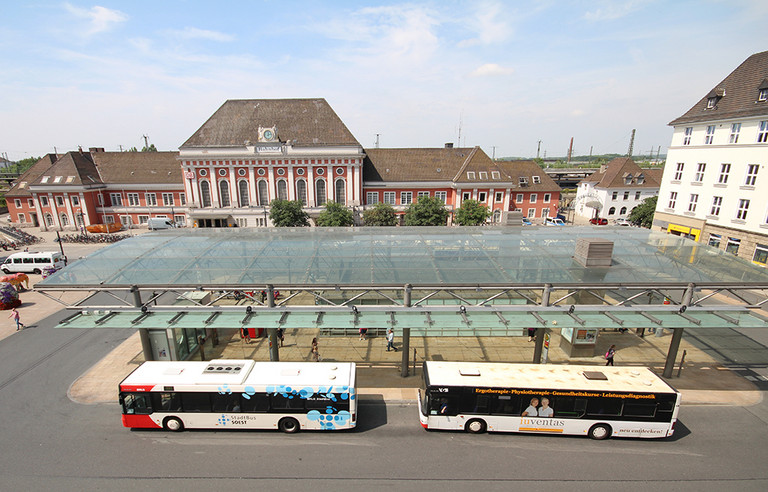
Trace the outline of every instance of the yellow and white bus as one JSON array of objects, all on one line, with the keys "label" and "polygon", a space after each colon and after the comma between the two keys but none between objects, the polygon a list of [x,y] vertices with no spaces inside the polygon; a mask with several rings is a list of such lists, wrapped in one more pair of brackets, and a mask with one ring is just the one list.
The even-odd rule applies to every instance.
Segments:
[{"label": "yellow and white bus", "polygon": [[206,362],[187,361],[183,362],[156,361],[144,362],[119,384],[123,426],[131,428],[162,428],[173,431],[201,428],[214,429],[278,429],[287,433],[294,433],[301,429],[330,430],[350,429],[356,427],[357,403],[355,384],[356,368],[355,363],[256,362],[252,360],[214,360]]},{"label": "yellow and white bus", "polygon": [[664,438],[673,434],[681,399],[680,393],[646,367],[587,366],[535,364],[483,363],[428,361],[423,364],[423,381],[418,400],[420,422],[425,429],[463,430],[473,433],[481,433],[486,431],[576,435],[585,435],[597,440],[612,437]]}]

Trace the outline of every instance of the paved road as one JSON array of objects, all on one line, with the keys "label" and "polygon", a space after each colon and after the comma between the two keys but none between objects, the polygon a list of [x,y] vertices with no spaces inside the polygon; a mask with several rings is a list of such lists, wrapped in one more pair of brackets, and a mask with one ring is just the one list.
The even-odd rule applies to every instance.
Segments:
[{"label": "paved road", "polygon": [[155,490],[315,490],[322,489],[345,490],[508,490],[522,487],[538,490],[646,490],[650,488],[688,490],[768,490],[768,446],[768,403],[752,407],[684,406],[676,438],[659,441],[624,440],[592,441],[584,438],[517,435],[472,435],[450,432],[426,432],[419,426],[413,405],[371,403],[360,406],[360,428],[348,433],[302,433],[290,437],[272,432],[236,432],[192,431],[174,435],[163,431],[131,431],[121,427],[117,404],[79,405],[67,399],[66,390],[77,377],[129,335],[129,330],[81,331],[52,329],[54,316],[37,327],[0,341],[0,440],[3,444],[0,466],[0,490]]}]

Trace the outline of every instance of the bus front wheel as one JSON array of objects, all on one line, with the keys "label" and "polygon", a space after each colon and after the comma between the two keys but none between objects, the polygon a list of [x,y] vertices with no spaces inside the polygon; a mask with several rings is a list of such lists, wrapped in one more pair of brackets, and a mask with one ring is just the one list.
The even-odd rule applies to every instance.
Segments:
[{"label": "bus front wheel", "polygon": [[179,432],[184,430],[184,424],[179,418],[175,417],[169,417],[164,420],[163,425],[165,429],[171,431],[175,432]]},{"label": "bus front wheel", "polygon": [[612,431],[610,426],[603,424],[596,424],[591,427],[589,431],[589,437],[596,440],[602,440],[606,439],[610,436]]},{"label": "bus front wheel", "polygon": [[465,427],[466,431],[471,433],[478,434],[485,432],[487,427],[485,422],[480,419],[472,419],[466,423]]},{"label": "bus front wheel", "polygon": [[300,426],[297,420],[293,418],[288,417],[280,420],[278,424],[279,430],[285,433],[294,433],[299,432]]}]

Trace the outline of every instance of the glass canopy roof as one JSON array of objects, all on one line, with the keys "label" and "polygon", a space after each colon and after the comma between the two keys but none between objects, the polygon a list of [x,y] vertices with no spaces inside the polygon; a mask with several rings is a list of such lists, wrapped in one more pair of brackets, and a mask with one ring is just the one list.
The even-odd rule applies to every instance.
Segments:
[{"label": "glass canopy roof", "polygon": [[[538,318],[528,311],[505,311],[432,312],[428,311],[395,312],[382,309],[373,311],[363,311],[358,313],[320,310],[300,312],[269,310],[249,313],[241,312],[135,312],[80,311],[60,322],[57,328],[123,328],[127,327],[156,329],[179,328],[261,328],[308,329],[334,327],[356,332],[360,328],[381,328],[391,326],[396,329],[411,328],[414,335],[428,335],[437,330],[443,333],[453,328],[455,335],[472,335],[488,330],[492,332],[512,328],[542,327]],[[581,309],[572,316],[566,312],[538,311],[548,328],[642,328],[652,326],[667,328],[721,328],[725,326],[738,326],[744,328],[765,328],[768,324],[765,318],[745,309],[716,312],[709,310],[690,309],[684,314],[672,311],[644,311],[628,309],[610,311]]]},{"label": "glass canopy roof", "polygon": [[[277,287],[360,286],[402,286],[407,283],[428,286],[505,286],[541,284],[632,284],[684,285],[691,282],[711,285],[768,286],[768,272],[744,260],[711,247],[684,238],[640,228],[593,227],[438,227],[425,227],[210,229],[167,230],[140,235],[101,249],[61,270],[37,284],[38,288],[52,288],[130,286],[170,288],[189,286],[236,288],[272,284]],[[614,242],[612,266],[585,268],[573,259],[578,238],[599,238]]]}]

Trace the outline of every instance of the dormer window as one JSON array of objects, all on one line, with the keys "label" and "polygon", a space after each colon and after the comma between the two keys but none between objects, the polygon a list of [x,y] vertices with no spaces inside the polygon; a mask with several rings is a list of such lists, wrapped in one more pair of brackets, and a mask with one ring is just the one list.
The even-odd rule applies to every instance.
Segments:
[{"label": "dormer window", "polygon": [[541,180],[540,181],[540,176],[532,176],[534,185],[535,184],[540,184]]},{"label": "dormer window", "polygon": [[476,179],[475,176],[475,172],[473,171],[468,171],[467,174],[467,179],[472,180]]},{"label": "dormer window", "polygon": [[26,188],[27,184],[27,182],[25,181],[19,183],[19,188],[21,189]]},{"label": "dormer window", "polygon": [[628,185],[632,183],[633,177],[631,173],[625,173],[623,177],[624,177],[624,184],[626,184]]},{"label": "dormer window", "polygon": [[724,88],[717,88],[709,93],[707,97],[707,104],[706,109],[714,109],[721,98],[725,96],[726,92]]},{"label": "dormer window", "polygon": [[644,173],[643,175],[642,173],[637,176],[637,184],[640,185],[644,183]]},{"label": "dormer window", "polygon": [[768,88],[764,88],[759,90],[758,95],[758,101],[767,101],[768,99]]},{"label": "dormer window", "polygon": [[522,186],[527,186],[528,184],[528,178],[526,177],[519,177],[519,185]]},{"label": "dormer window", "polygon": [[500,179],[500,172],[498,171],[492,171],[491,173],[492,179]]},{"label": "dormer window", "polygon": [[479,179],[482,180],[486,180],[488,179],[488,175],[487,171],[480,171],[479,174]]},{"label": "dormer window", "polygon": [[41,179],[41,183],[43,184],[48,183],[50,176],[43,176]]},{"label": "dormer window", "polygon": [[67,176],[66,183],[73,183],[75,180],[75,176]]},{"label": "dormer window", "polygon": [[61,183],[61,182],[63,178],[62,176],[56,176],[54,179],[53,183]]},{"label": "dormer window", "polygon": [[707,109],[713,109],[715,106],[717,102],[717,97],[709,97],[707,100]]}]

